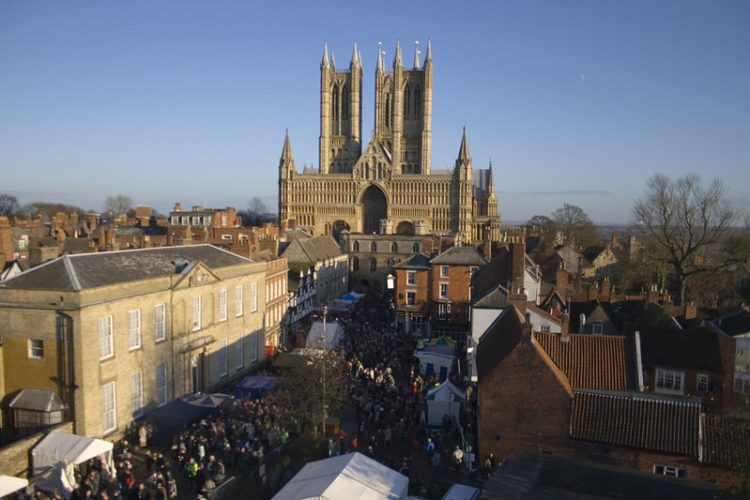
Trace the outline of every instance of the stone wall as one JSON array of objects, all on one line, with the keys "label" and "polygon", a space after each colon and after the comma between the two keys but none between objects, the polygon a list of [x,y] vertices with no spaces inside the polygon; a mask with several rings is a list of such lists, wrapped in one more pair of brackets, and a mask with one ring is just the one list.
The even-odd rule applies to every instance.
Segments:
[{"label": "stone wall", "polygon": [[[0,449],[0,474],[21,477],[25,477],[29,474],[30,460],[30,450],[47,434],[43,432],[15,442]],[[73,422],[68,422],[52,429],[63,432],[73,433]]]}]

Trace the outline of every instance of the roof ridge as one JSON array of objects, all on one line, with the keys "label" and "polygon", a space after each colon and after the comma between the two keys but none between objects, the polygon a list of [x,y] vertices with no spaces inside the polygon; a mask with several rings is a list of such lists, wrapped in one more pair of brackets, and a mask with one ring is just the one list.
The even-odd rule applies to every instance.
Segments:
[{"label": "roof ridge", "polygon": [[70,255],[65,253],[62,257],[65,268],[73,285],[74,290],[81,290],[82,288],[78,277],[75,268],[70,260]]}]

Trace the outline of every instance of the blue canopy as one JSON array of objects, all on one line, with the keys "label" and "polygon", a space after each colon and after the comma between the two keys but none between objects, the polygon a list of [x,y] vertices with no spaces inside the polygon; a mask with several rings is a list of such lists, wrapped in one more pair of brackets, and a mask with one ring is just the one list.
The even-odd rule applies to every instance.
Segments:
[{"label": "blue canopy", "polygon": [[244,377],[235,387],[235,394],[237,397],[250,396],[256,399],[260,399],[265,392],[274,388],[278,383],[278,379],[270,376],[254,375]]}]

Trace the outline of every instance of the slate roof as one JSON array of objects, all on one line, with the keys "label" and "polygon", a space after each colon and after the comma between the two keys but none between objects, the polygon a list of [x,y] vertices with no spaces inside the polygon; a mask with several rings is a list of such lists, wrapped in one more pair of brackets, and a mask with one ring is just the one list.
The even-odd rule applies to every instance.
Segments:
[{"label": "slate roof", "polygon": [[430,257],[426,255],[421,253],[417,253],[408,258],[408,259],[393,266],[394,269],[419,270],[430,270]]},{"label": "slate roof", "polygon": [[703,419],[704,449],[704,463],[738,469],[750,472],[750,420],[725,418],[716,415],[706,415]]},{"label": "slate roof", "polygon": [[644,327],[630,327],[640,332],[642,360],[645,368],[662,367],[699,370],[704,370],[719,373],[723,371],[719,342],[716,334],[704,328],[692,331],[673,330]]},{"label": "slate roof", "polygon": [[453,265],[476,266],[483,266],[488,264],[488,262],[474,247],[462,246],[456,246],[448,249],[432,259],[430,263],[434,265]]},{"label": "slate roof", "polygon": [[621,336],[595,335],[573,335],[561,336],[560,334],[533,332],[533,339],[539,343],[555,364],[567,377],[574,389],[594,389],[625,390],[633,388],[634,375],[632,350],[629,339]]},{"label": "slate roof", "polygon": [[81,290],[175,274],[175,266],[172,262],[200,262],[213,269],[249,263],[251,261],[211,245],[210,244],[154,248],[69,255],[65,255],[33,268],[5,282],[1,286],[9,288],[49,290]]},{"label": "slate roof", "polygon": [[292,241],[281,256],[286,257],[290,263],[307,263],[311,264],[331,258],[339,257],[343,255],[342,251],[332,236],[317,236],[315,237],[303,238]]},{"label": "slate roof", "polygon": [[509,307],[500,314],[481,337],[477,347],[476,359],[477,363],[477,373],[480,380],[484,379],[519,343],[522,333],[522,326],[515,307]]},{"label": "slate roof", "polygon": [[489,290],[482,295],[476,298],[473,302],[472,307],[480,309],[501,309],[508,306],[508,295],[509,293],[507,289],[501,285],[497,285],[497,286]]},{"label": "slate roof", "polygon": [[522,499],[549,500],[633,499],[638,500],[651,498],[707,500],[715,498],[720,488],[710,483],[660,476],[626,467],[620,467],[587,460],[565,458],[551,455],[524,454],[506,458],[502,467],[497,468],[488,481],[483,484],[482,498],[490,500]]},{"label": "slate roof", "polygon": [[740,310],[712,321],[712,323],[729,336],[735,336],[750,333],[750,312],[744,310]]},{"label": "slate roof", "polygon": [[582,328],[580,322],[581,314],[585,314],[586,322],[588,324],[595,321],[601,321],[601,318],[597,318],[597,316],[605,315],[605,321],[610,319],[607,311],[598,300],[594,299],[586,302],[570,302],[570,325],[569,327],[571,332],[580,332]]},{"label": "slate roof", "polygon": [[573,438],[653,451],[698,457],[700,398],[667,396],[633,392],[575,390],[571,417],[570,436]]}]

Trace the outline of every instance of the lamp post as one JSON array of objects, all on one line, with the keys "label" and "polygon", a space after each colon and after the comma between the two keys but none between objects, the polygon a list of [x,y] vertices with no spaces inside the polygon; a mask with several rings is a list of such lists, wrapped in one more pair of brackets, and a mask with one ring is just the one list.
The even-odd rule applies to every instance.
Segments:
[{"label": "lamp post", "polygon": [[326,321],[327,317],[327,306],[324,306],[323,311],[323,329],[322,333],[323,353],[323,376],[322,380],[323,396],[323,418],[322,427],[324,438],[326,435],[327,412],[328,408],[326,394],[326,379],[327,345],[327,325]]}]

